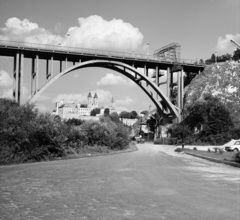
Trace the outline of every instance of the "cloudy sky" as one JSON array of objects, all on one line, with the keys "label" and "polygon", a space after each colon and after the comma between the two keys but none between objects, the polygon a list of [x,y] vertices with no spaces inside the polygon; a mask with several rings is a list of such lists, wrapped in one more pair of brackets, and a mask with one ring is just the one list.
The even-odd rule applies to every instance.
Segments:
[{"label": "cloudy sky", "polygon": [[[150,43],[150,55],[155,50],[173,42],[181,44],[181,57],[187,59],[208,59],[215,51],[219,54],[232,53],[235,49],[229,42],[230,38],[240,42],[240,0],[234,0],[106,0],[5,0],[0,0],[0,40],[29,42],[42,44],[67,45],[77,47],[132,52],[143,54],[147,53],[147,43]],[[86,68],[72,72],[58,80],[39,97],[37,104],[41,110],[53,111],[55,103],[63,99],[86,103],[86,97],[89,91],[99,93],[99,106],[108,106],[113,95],[117,108],[124,110],[147,110],[150,104],[154,106],[149,99],[135,84],[119,73],[107,69],[95,68]],[[0,97],[7,97],[12,95],[12,84],[13,58],[0,57]],[[30,60],[26,59],[24,65],[22,104],[30,97]],[[40,60],[40,84],[44,82],[45,71],[44,62]],[[59,72],[59,66],[56,62],[54,66],[55,74]],[[67,36],[68,32],[70,36],[68,40]]]}]

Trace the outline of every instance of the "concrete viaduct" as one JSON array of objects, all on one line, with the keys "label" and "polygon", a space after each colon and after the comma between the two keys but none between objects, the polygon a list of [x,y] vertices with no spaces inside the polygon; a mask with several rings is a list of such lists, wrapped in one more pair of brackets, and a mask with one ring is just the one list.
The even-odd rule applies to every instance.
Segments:
[{"label": "concrete viaduct", "polygon": [[[177,63],[173,60],[166,59],[151,55],[98,50],[70,47],[65,47],[58,45],[48,45],[6,41],[0,41],[0,56],[8,56],[13,57],[13,97],[19,104],[21,99],[22,80],[21,80],[24,70],[24,58],[32,59],[31,72],[31,96],[30,101],[36,101],[43,91],[47,88],[59,78],[75,70],[90,67],[100,67],[110,69],[118,72],[126,76],[138,85],[148,96],[153,102],[161,113],[166,122],[175,119],[181,120],[181,110],[183,106],[184,82],[184,74],[187,78],[190,73],[198,73],[204,69],[204,65],[192,60],[178,59]],[[45,84],[39,85],[39,74],[44,74],[39,72],[39,60],[46,60]],[[53,62],[59,61],[60,71],[54,74]],[[172,98],[172,88],[177,85],[178,93],[177,98]],[[160,70],[167,70],[167,75],[166,79],[163,83],[159,80],[163,75]],[[163,92],[159,86],[166,84],[166,93]],[[173,75],[177,73],[177,82],[173,82]],[[153,69],[154,73],[150,75],[148,71]],[[176,102],[176,106],[172,103]],[[180,67],[180,69],[175,67]]]}]

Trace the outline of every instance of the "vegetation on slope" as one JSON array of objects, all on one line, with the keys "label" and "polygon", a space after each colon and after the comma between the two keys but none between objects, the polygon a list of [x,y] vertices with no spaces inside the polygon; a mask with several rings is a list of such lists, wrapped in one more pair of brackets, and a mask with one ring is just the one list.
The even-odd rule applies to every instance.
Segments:
[{"label": "vegetation on slope", "polygon": [[129,143],[129,129],[122,124],[117,122],[115,116],[112,117],[115,121],[111,120],[111,115],[102,117],[100,121],[83,121],[75,119],[73,120],[63,121],[58,117],[45,113],[39,113],[33,105],[27,103],[27,104],[20,106],[12,100],[0,98],[0,164],[18,163],[40,161],[47,160],[59,157],[65,157],[69,154],[87,153],[90,146],[91,148],[91,152],[105,150],[121,150],[127,147]]},{"label": "vegetation on slope", "polygon": [[186,89],[185,98],[185,105],[183,113],[184,119],[181,123],[171,126],[168,131],[170,133],[174,143],[183,141],[187,144],[221,145],[232,139],[240,139],[240,89],[239,85],[240,77],[240,64],[232,61],[219,64],[215,64],[207,67],[203,72],[195,77]]}]

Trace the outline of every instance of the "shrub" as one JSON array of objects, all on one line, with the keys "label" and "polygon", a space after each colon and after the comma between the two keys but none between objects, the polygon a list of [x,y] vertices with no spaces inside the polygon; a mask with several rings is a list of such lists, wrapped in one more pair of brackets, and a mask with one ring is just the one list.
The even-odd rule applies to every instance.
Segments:
[{"label": "shrub", "polygon": [[66,121],[61,121],[61,117],[56,117],[47,113],[43,114],[38,112],[33,105],[27,103],[21,106],[11,100],[0,98],[0,164],[17,163],[31,161],[37,161],[48,160],[55,157],[63,157],[67,154],[74,154],[83,151],[88,146],[94,151],[106,151],[105,148],[112,149],[124,149],[129,143],[129,129],[125,127],[120,123],[112,121],[108,115],[102,122],[96,121],[87,121],[85,122],[77,119],[73,119]]},{"label": "shrub", "polygon": [[239,152],[235,154],[235,161],[239,163],[240,163],[240,152]]},{"label": "shrub", "polygon": [[193,150],[197,150],[196,146],[195,148],[194,146]]},{"label": "shrub", "polygon": [[184,150],[181,148],[177,148],[173,151],[178,152],[182,152]]}]

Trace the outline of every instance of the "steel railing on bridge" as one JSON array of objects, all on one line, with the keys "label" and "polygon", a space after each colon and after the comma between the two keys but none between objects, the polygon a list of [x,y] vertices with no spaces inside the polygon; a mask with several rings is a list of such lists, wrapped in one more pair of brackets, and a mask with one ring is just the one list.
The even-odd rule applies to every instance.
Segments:
[{"label": "steel railing on bridge", "polygon": [[[151,55],[138,54],[134,53],[121,52],[113,51],[101,50],[82,48],[57,45],[41,44],[24,42],[10,41],[0,40],[0,47],[7,47],[23,49],[36,50],[42,50],[48,52],[57,52],[74,53],[84,55],[88,55],[112,57],[120,58],[125,59],[148,60],[146,61],[169,62],[173,63],[176,61],[169,59],[164,59],[162,58],[160,59],[155,56]],[[204,64],[199,64],[196,60],[186,59],[180,59],[176,62],[180,64],[193,65],[197,65],[204,66]]]}]

